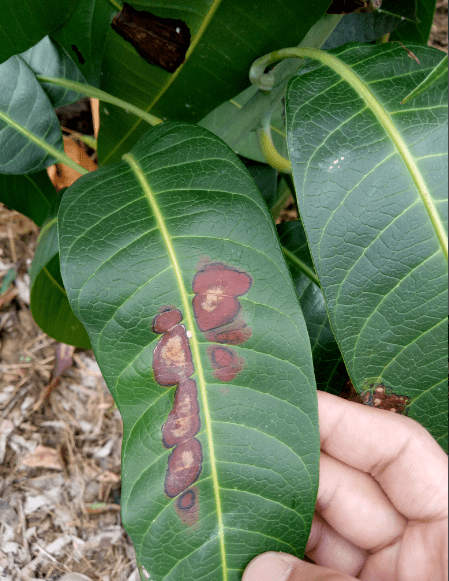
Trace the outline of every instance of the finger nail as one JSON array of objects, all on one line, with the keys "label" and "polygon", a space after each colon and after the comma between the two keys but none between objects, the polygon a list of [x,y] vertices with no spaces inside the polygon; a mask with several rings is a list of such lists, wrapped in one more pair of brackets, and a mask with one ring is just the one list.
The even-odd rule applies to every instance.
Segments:
[{"label": "finger nail", "polygon": [[279,554],[272,552],[270,552],[255,558],[247,567],[242,578],[242,581],[287,581],[293,566],[284,559]]}]

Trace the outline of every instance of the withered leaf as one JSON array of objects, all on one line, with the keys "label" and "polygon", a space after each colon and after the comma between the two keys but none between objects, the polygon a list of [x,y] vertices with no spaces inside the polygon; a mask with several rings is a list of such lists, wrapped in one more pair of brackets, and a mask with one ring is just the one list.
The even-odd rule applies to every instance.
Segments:
[{"label": "withered leaf", "polygon": [[184,62],[186,53],[190,44],[190,31],[188,27],[182,20],[158,17],[148,11],[138,11],[125,2],[122,11],[115,15],[111,24],[113,29],[136,49],[140,56],[149,63],[159,66],[165,70],[172,73]]}]

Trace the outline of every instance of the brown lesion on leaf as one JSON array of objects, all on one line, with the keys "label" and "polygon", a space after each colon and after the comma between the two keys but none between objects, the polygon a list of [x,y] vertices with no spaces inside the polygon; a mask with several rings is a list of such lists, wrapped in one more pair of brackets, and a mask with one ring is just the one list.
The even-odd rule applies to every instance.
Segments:
[{"label": "brown lesion on leaf", "polygon": [[197,487],[193,486],[179,495],[175,502],[175,509],[181,521],[186,525],[190,527],[195,527],[198,523],[200,514],[199,505],[199,491]]},{"label": "brown lesion on leaf", "polygon": [[212,368],[214,369],[213,376],[220,381],[227,382],[234,380],[237,375],[245,366],[245,359],[238,356],[237,352],[229,347],[212,345],[207,348],[207,353],[211,362]]},{"label": "brown lesion on leaf", "polygon": [[166,448],[170,448],[183,442],[193,437],[199,432],[200,426],[199,407],[196,382],[190,378],[179,383],[175,393],[174,402],[172,409],[165,423],[162,427],[162,442]]},{"label": "brown lesion on leaf", "polygon": [[190,45],[190,31],[186,23],[179,19],[161,18],[147,11],[138,11],[124,1],[122,10],[114,16],[110,27],[135,48],[140,56],[150,64],[158,66],[171,73],[175,72],[178,67],[184,62],[187,51]]},{"label": "brown lesion on leaf", "polygon": [[189,342],[184,325],[179,324],[183,317],[182,313],[177,309],[173,309],[164,311],[154,317],[152,327],[154,332],[163,334],[156,346],[153,353],[153,370],[155,379],[160,385],[167,386],[175,385],[188,378],[194,373],[194,369]]},{"label": "brown lesion on leaf", "polygon": [[394,393],[391,388],[381,383],[379,384],[371,384],[369,389],[360,394],[361,400],[363,404],[368,405],[375,408],[382,409],[405,415],[408,413],[408,407],[410,403],[410,397]]},{"label": "brown lesion on leaf", "polygon": [[203,459],[201,443],[195,438],[191,438],[175,447],[168,460],[168,467],[166,473],[164,489],[167,496],[172,498],[176,497],[192,485],[198,478],[201,472]]}]

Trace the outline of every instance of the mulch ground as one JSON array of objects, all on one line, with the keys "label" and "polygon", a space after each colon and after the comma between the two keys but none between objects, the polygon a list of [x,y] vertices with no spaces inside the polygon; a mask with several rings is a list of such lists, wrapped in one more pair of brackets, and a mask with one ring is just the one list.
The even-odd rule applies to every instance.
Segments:
[{"label": "mulch ground", "polygon": [[[29,278],[27,271],[34,253],[38,230],[31,222],[19,214],[8,210],[0,204],[0,284],[12,266],[18,271],[16,279],[0,297],[0,581],[59,580],[64,573],[73,572],[83,573],[95,581],[138,581],[135,554],[131,543],[120,522],[120,445],[122,437],[122,421],[91,352],[78,350],[73,353],[71,364],[62,374],[52,390],[48,389],[59,354],[57,343],[42,332],[34,322],[29,309]],[[438,2],[430,44],[447,52],[447,0]],[[282,216],[282,221],[296,218],[294,206],[291,199]]]}]

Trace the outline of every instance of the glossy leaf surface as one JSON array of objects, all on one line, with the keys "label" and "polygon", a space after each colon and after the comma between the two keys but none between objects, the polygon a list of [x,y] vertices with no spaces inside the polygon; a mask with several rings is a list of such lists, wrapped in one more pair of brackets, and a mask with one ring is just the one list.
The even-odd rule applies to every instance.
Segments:
[{"label": "glossy leaf surface", "polygon": [[90,349],[90,341],[84,328],[74,314],[68,300],[61,277],[60,269],[57,221],[53,219],[45,225],[41,232],[30,269],[30,308],[34,319],[42,330],[57,341],[85,349]]},{"label": "glossy leaf surface", "polygon": [[[249,4],[235,0],[195,0],[181,6],[169,0],[164,0],[156,5],[149,0],[141,0],[131,3],[135,9],[150,11],[158,17],[180,19],[186,23],[190,30],[191,42],[185,61],[173,74],[146,62],[133,47],[113,31],[108,35],[102,68],[103,73],[101,88],[150,112],[160,118],[196,122],[221,103],[244,89],[248,84],[248,71],[253,61],[259,56],[283,46],[298,45],[315,22],[319,20],[329,4],[329,0],[320,0],[310,4],[282,0],[275,5],[268,0],[258,0]],[[144,123],[111,106],[101,110],[101,127],[99,137],[99,164],[104,164],[120,159],[121,154],[129,150],[147,129]],[[117,141],[117,127],[123,138]],[[289,26],[284,25],[287,18]]]},{"label": "glossy leaf surface", "polygon": [[332,51],[325,65],[315,61],[315,67],[291,81],[287,95],[287,120],[289,147],[299,207],[327,305],[331,323],[353,384],[360,393],[382,384],[393,394],[407,397],[409,415],[425,425],[442,445],[446,447],[447,373],[446,319],[447,315],[447,217],[447,83],[439,80],[427,91],[404,105],[400,105],[401,98],[419,84],[445,55],[435,49],[409,44],[408,48],[420,59],[420,65],[398,44],[371,46],[351,45]]},{"label": "glossy leaf surface", "polygon": [[63,23],[67,19],[77,2],[73,0],[21,0],[17,2],[2,1],[1,7],[0,50],[0,63],[14,55],[25,51]]},{"label": "glossy leaf surface", "polygon": [[348,377],[341,354],[330,325],[323,294],[321,289],[307,273],[309,269],[315,274],[315,270],[302,222],[297,220],[283,223],[277,225],[277,230],[287,263],[294,282],[309,334],[311,345],[317,389],[339,395],[343,389]]},{"label": "glossy leaf surface", "polygon": [[[282,550],[302,556],[314,508],[317,484],[319,443],[315,389],[310,348],[303,316],[266,206],[244,166],[223,142],[202,128],[181,123],[165,123],[152,128],[120,162],[80,178],[63,196],[59,217],[62,276],[74,311],[87,328],[99,366],[123,416],[124,428],[122,459],[122,518],[135,546],[138,563],[145,568],[153,581],[238,581],[250,559],[264,550]],[[188,428],[200,419],[199,431],[175,447],[172,453],[163,446],[161,430],[174,406],[174,393],[187,383],[197,391],[196,411],[188,414]],[[196,447],[185,454],[186,463],[200,470],[194,485],[177,496],[170,488],[182,445]],[[215,304],[232,305],[222,313],[230,315],[228,327],[208,327],[204,322],[215,315]],[[156,324],[155,318],[162,311],[165,317],[174,317],[181,325]],[[228,277],[236,277],[244,286],[223,291]],[[217,287],[207,278],[211,272],[223,272]],[[181,373],[177,389],[171,372]],[[166,348],[169,340],[179,345],[181,349]],[[194,504],[186,506],[184,492]],[[219,329],[230,331],[219,337]]]}]

